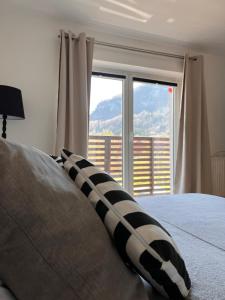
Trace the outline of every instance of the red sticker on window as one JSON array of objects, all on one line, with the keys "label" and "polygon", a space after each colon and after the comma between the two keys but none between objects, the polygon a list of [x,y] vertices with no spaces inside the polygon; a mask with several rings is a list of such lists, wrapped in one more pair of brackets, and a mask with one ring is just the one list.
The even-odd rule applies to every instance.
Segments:
[{"label": "red sticker on window", "polygon": [[173,88],[172,87],[168,87],[168,91],[169,93],[173,93]]}]

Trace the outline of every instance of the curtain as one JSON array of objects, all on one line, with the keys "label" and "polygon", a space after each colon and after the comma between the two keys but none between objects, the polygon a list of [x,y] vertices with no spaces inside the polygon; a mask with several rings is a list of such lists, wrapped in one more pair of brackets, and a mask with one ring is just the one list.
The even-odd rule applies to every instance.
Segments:
[{"label": "curtain", "polygon": [[93,53],[94,39],[86,37],[85,33],[81,33],[76,39],[71,32],[67,33],[61,30],[60,58],[59,67],[59,79],[58,102],[57,121],[56,144],[56,154],[58,154],[63,147],[85,157],[87,156],[88,139],[89,119],[90,93],[92,68]]},{"label": "curtain", "polygon": [[211,162],[210,153],[209,136],[205,90],[203,76],[203,60],[202,56],[199,56],[194,59],[190,59],[186,54],[184,64],[183,84],[181,104],[180,121],[179,127],[178,146],[175,179],[175,193],[212,193]]}]

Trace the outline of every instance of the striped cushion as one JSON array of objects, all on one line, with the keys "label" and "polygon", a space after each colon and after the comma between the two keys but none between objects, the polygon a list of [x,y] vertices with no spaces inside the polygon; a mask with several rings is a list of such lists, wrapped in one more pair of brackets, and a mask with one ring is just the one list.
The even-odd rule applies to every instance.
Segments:
[{"label": "striped cushion", "polygon": [[64,168],[63,163],[63,158],[62,160],[61,156],[50,155],[50,157],[54,159],[57,163],[59,165]]},{"label": "striped cushion", "polygon": [[114,240],[119,253],[125,263],[135,270],[161,293],[171,299],[183,299],[188,295],[191,283],[184,262],[174,241],[170,235],[159,222],[147,214],[142,209],[132,197],[126,192],[122,188],[111,176],[101,171],[89,161],[66,150],[62,150],[62,158],[65,169],[71,178],[89,200],[92,204]]}]

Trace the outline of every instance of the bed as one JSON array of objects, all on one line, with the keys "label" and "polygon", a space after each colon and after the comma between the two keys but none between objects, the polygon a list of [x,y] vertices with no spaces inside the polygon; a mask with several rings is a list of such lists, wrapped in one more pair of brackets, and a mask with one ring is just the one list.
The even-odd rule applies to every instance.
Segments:
[{"label": "bed", "polygon": [[[141,197],[136,199],[143,208],[148,211],[151,215],[156,217],[161,223],[172,235],[177,243],[180,250],[184,258],[192,281],[192,289],[188,299],[197,300],[225,300],[225,207],[225,198],[200,194],[184,194],[182,195],[159,196],[147,197]],[[158,300],[162,298],[149,290],[150,299]]]},{"label": "bed", "polygon": [[[187,299],[194,300],[225,300],[225,226],[225,199],[220,197],[200,194],[185,194],[181,195],[177,195],[144,197],[140,197],[136,199],[141,206],[153,216],[157,218],[161,223],[172,235],[176,241],[186,263],[192,282],[192,289],[190,294]],[[148,284],[144,282],[150,300],[161,300],[165,299],[157,293],[152,290]],[[9,300],[14,299],[7,290],[0,285],[0,299],[5,300]]]},{"label": "bed", "polygon": [[[102,222],[91,205],[66,174],[64,169],[59,165],[48,155],[34,148],[7,142],[0,139],[0,165],[1,173],[0,196],[0,300],[10,300],[15,299],[6,288],[7,287],[15,294],[16,299],[27,300],[70,300],[79,299],[94,300],[160,300],[165,299],[151,289],[149,284],[145,284],[144,288],[139,276],[124,264],[118,254]],[[199,194],[184,194],[178,195],[143,197],[136,199],[146,212],[157,219],[173,236],[184,259],[192,281],[192,288],[188,300],[225,300],[225,198]]]}]

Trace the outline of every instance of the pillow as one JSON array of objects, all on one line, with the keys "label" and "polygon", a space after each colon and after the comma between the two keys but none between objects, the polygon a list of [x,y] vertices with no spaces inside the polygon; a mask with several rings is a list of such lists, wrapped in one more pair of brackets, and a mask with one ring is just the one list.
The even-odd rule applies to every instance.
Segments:
[{"label": "pillow", "polygon": [[63,169],[47,155],[35,149],[20,145],[16,145],[0,139],[0,168],[1,172],[0,183],[0,278],[15,295],[16,299],[29,300],[119,300],[148,300],[147,293],[139,277],[124,266],[102,223],[89,202],[85,200],[84,196],[71,181]]},{"label": "pillow", "polygon": [[184,298],[188,295],[190,288],[190,279],[183,260],[174,241],[168,232],[162,226],[159,222],[144,212],[134,199],[126,192],[125,192],[114,179],[94,166],[91,162],[66,150],[62,150],[62,157],[65,169],[76,185],[91,202],[114,240],[119,253],[123,260],[156,288],[163,295],[176,300]]}]

